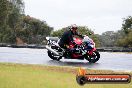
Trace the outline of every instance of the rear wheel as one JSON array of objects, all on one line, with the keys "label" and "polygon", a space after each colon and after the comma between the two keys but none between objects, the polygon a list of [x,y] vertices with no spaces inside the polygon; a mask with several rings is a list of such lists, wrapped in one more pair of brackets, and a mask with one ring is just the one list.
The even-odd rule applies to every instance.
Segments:
[{"label": "rear wheel", "polygon": [[86,55],[85,59],[92,63],[94,63],[98,61],[100,57],[100,55],[98,51],[93,51],[93,54],[91,55]]},{"label": "rear wheel", "polygon": [[48,56],[53,60],[57,60],[58,62],[61,58],[62,60],[62,56],[57,56],[53,53],[49,51],[48,52]]},{"label": "rear wheel", "polygon": [[[63,58],[61,57],[63,56],[56,55],[50,51],[47,51],[48,55],[52,60],[56,60],[58,61]],[[54,46],[54,50],[57,51],[58,51],[55,47]],[[53,47],[51,48],[53,49]]]}]

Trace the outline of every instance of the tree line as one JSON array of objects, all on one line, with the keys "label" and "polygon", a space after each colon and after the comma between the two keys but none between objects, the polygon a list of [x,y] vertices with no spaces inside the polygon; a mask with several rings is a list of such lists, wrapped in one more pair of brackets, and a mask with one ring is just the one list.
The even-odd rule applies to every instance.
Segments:
[{"label": "tree line", "polygon": [[[129,17],[124,18],[122,25],[122,26],[121,30],[115,31],[117,32],[113,31],[107,31],[101,34],[102,35],[96,34],[89,28],[85,26],[78,26],[78,32],[83,35],[87,35],[93,39],[96,44],[96,47],[132,47],[132,16],[127,16]],[[51,35],[54,36],[58,36],[60,37],[67,28],[68,30],[68,27],[64,27],[66,28],[59,29],[61,30],[53,31]],[[89,33],[92,33],[92,35],[89,35]]]},{"label": "tree line", "polygon": [[100,43],[100,46],[103,47],[114,47],[112,46],[117,47],[132,47],[132,16],[129,16],[123,19],[123,20],[121,29],[115,32],[113,31],[108,31],[101,34],[103,35],[97,35],[99,39]]},{"label": "tree line", "polygon": [[30,15],[25,15],[24,12],[24,6],[25,8],[23,0],[0,0],[0,43],[10,43],[12,44],[16,43],[16,39],[19,38],[24,42],[30,44],[34,43],[35,44],[37,43],[38,44],[42,43],[44,38],[45,38],[45,36],[51,35],[50,34],[53,29],[53,27],[51,27],[45,22],[47,21],[43,21],[29,16]]},{"label": "tree line", "polygon": [[[46,36],[56,36],[61,37],[61,36],[65,30],[66,31],[69,27],[65,27],[55,31],[55,30],[46,23],[46,21],[35,18],[24,14],[24,8],[25,8],[23,0],[0,0],[0,43],[6,43],[15,44],[17,39],[18,38],[19,38],[24,42],[28,44],[43,44],[43,40],[44,41]],[[101,34],[101,35],[94,33],[91,29],[86,26],[78,26],[78,29],[79,33],[83,35],[87,35],[92,38],[95,42],[97,47],[111,47],[115,46],[124,47],[132,47],[132,16],[129,16],[123,19],[123,20],[121,29],[115,32],[116,31],[107,31]],[[92,33],[92,35],[88,35],[91,33]]]}]

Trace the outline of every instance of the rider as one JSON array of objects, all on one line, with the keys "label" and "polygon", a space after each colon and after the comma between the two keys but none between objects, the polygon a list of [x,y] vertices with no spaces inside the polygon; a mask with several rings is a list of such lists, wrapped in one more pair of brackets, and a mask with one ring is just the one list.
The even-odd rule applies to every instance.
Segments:
[{"label": "rider", "polygon": [[59,46],[62,48],[67,49],[67,44],[68,46],[70,42],[71,43],[75,44],[73,40],[73,36],[76,35],[82,37],[84,37],[78,33],[77,30],[78,29],[76,24],[72,24],[74,25],[71,25],[70,30],[67,31],[63,33],[63,34],[59,42]]}]

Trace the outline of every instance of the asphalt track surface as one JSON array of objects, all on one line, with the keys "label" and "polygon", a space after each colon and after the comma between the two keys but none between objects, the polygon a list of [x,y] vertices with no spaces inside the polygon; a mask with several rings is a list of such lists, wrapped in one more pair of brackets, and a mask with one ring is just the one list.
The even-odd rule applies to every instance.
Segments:
[{"label": "asphalt track surface", "polygon": [[78,67],[82,67],[96,69],[100,69],[115,70],[119,70],[132,71],[132,53],[116,53],[104,52],[100,52],[101,57],[99,61],[95,63],[90,63],[86,60],[78,60],[64,59],[64,58],[59,61],[55,61],[50,59],[47,54],[47,50],[45,49],[38,49],[22,48],[12,48],[4,47],[0,47],[0,62],[9,63],[14,63],[31,64],[39,64],[44,65],[61,66],[67,66]]}]

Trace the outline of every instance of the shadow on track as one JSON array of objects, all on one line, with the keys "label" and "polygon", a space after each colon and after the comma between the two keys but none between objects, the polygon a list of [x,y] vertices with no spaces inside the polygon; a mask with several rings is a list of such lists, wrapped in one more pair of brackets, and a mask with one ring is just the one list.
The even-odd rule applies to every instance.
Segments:
[{"label": "shadow on track", "polygon": [[68,66],[81,67],[93,68],[96,67],[96,68],[101,64],[97,63],[93,63],[85,62],[80,62],[66,61],[60,61],[50,60],[49,59],[48,64],[52,65],[63,66]]}]

